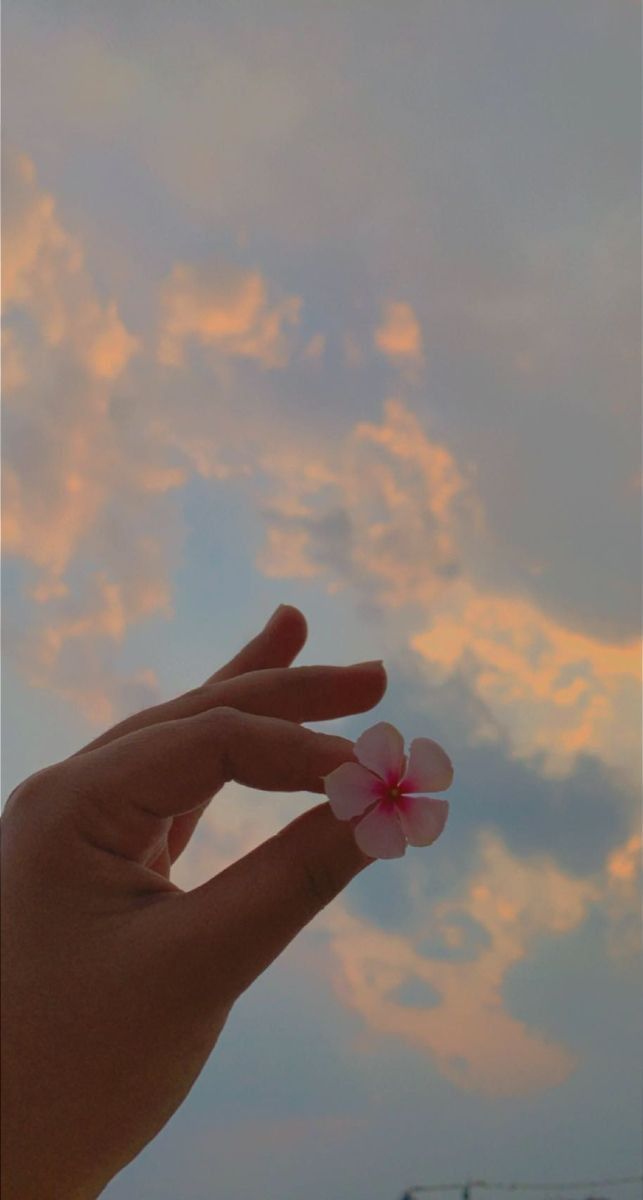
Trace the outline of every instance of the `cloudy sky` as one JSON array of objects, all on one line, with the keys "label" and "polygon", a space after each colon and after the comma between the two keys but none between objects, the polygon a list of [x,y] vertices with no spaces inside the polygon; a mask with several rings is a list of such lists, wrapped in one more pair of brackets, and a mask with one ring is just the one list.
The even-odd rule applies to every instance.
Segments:
[{"label": "cloudy sky", "polygon": [[[200,683],[285,601],[303,609],[311,632],[300,663],[384,660],[391,682],[377,710],[323,727],[353,738],[378,718],[444,743],[456,765],[449,823],[439,843],[363,872],[241,1000],[189,1100],[152,1145],[104,1193],[111,1200],[212,1200],[243,1200],[394,1200],[414,1182],[598,1179],[641,1172],[640,870],[640,6],[633,0],[256,0],[186,1],[4,0],[3,125],[3,797],[30,772],[65,756],[127,714]],[[173,877],[184,888],[200,883],[312,804],[308,795],[266,795],[231,785],[214,803]],[[608,1193],[634,1200],[636,1187]]]}]

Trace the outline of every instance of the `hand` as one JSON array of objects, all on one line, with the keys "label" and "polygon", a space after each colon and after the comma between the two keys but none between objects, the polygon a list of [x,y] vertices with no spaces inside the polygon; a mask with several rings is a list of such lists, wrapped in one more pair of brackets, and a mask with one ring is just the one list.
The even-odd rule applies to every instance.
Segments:
[{"label": "hand", "polygon": [[234,1001],[280,953],[296,934],[371,861],[357,848],[350,824],[335,820],[326,801],[311,808],[263,844],[193,891],[184,892],[169,881],[170,867],[184,849],[210,799],[229,780],[266,790],[323,792],[321,777],[353,757],[351,741],[302,728],[299,722],[329,719],[370,709],[382,698],[387,681],[382,665],[289,667],[308,636],[299,610],[283,606],[255,639],[199,688],[126,719],[70,757],[33,774],[12,793],[2,814],[3,902],[3,1200],[85,1200],[96,1195],[157,1134],[185,1098],[212,1051]]}]

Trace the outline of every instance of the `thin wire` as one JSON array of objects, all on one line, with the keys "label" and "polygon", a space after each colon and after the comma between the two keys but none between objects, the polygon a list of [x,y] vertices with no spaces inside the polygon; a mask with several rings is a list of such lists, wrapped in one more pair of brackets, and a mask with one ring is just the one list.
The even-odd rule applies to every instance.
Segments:
[{"label": "thin wire", "polygon": [[513,1182],[509,1183],[495,1183],[479,1180],[470,1180],[463,1184],[453,1184],[416,1185],[408,1188],[406,1194],[412,1196],[412,1192],[426,1192],[454,1190],[462,1191],[465,1187],[474,1188],[485,1188],[501,1190],[566,1190],[610,1186],[643,1182],[643,1175],[589,1181],[532,1183]]},{"label": "thin wire", "polygon": [[607,1186],[643,1182],[643,1175],[617,1178],[599,1180],[558,1183],[549,1182],[545,1184],[529,1183],[493,1183],[481,1182],[471,1185],[507,1190],[511,1190],[516,1188],[541,1190],[549,1188],[559,1190],[590,1187]]}]

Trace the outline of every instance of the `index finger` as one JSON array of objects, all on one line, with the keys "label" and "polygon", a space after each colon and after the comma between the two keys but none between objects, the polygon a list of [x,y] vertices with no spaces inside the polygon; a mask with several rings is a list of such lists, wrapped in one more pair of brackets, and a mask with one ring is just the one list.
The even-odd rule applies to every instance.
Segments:
[{"label": "index finger", "polygon": [[137,860],[158,837],[160,825],[170,818],[203,806],[228,780],[263,790],[323,792],[323,776],[353,757],[353,742],[341,737],[315,732],[292,721],[253,715],[232,708],[220,707],[190,717],[144,728],[61,765],[77,798],[74,809],[75,823],[105,849]]},{"label": "index finger", "polygon": [[68,757],[73,758],[83,755],[138,729],[185,715],[185,706],[193,701],[197,711],[203,702],[203,689],[209,685],[229,680],[247,673],[268,668],[289,667],[305,643],[307,636],[307,623],[302,613],[293,606],[281,605],[272,615],[262,630],[225,665],[206,679],[202,685],[172,699],[145,709],[125,718]]},{"label": "index finger", "polygon": [[264,629],[248,643],[226,664],[206,679],[203,686],[229,679],[247,672],[278,666],[289,666],[305,644],[307,637],[307,622],[301,611],[293,606],[281,604],[273,614]]}]

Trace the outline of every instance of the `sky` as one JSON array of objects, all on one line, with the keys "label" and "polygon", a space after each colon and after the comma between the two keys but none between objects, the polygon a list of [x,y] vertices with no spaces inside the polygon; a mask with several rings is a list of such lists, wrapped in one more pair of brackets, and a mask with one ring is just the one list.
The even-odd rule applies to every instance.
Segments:
[{"label": "sky", "polygon": [[[397,1200],[413,1183],[595,1180],[641,1173],[641,393],[641,11],[635,0],[298,0],[155,1],[5,0],[3,11],[2,795],[130,713],[197,685],[259,630],[279,602],[300,606],[311,630],[299,663],[384,660],[390,687],[373,712],[317,726],[353,739],[378,719],[445,745],[455,765],[448,826],[436,846],[369,867],[325,910],[241,999],[190,1097],[154,1142],[105,1191],[106,1200],[210,1200],[214,1192],[227,1200]],[[196,886],[286,824],[315,799],[228,786],[213,802],[172,877],[184,889]],[[600,1194],[634,1200],[638,1188],[621,1186]]]}]

